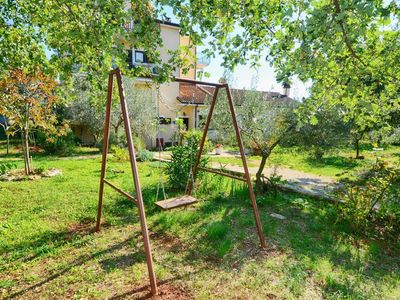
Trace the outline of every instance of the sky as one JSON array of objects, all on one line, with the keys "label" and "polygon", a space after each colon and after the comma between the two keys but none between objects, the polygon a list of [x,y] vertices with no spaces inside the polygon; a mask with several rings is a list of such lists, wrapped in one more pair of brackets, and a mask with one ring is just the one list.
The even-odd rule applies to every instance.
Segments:
[{"label": "sky", "polygon": [[[246,65],[240,65],[234,70],[232,87],[240,89],[244,88],[249,89],[252,87],[252,79],[256,76],[258,77],[256,89],[262,91],[271,91],[283,93],[283,89],[281,84],[277,83],[274,70],[265,59],[266,55],[265,53],[261,53],[260,66],[256,69],[251,67],[250,64]],[[215,58],[211,58],[210,65],[203,70],[211,75],[207,78],[202,77],[202,80],[212,82],[218,82],[221,77],[223,77],[224,69],[221,65],[222,63],[222,57],[218,54],[216,54]],[[293,78],[291,84],[290,94],[289,96],[298,100],[309,95],[308,90],[310,84],[306,84],[295,78]],[[179,23],[179,20],[174,16],[170,7],[164,7],[165,12],[168,17],[170,17],[173,22]],[[197,55],[199,56],[204,47],[199,47],[197,50]]]},{"label": "sky", "polygon": [[[260,59],[260,64],[261,66],[256,69],[251,67],[250,64],[246,65],[240,65],[234,70],[232,87],[240,89],[244,88],[249,89],[252,87],[252,82],[254,77],[258,78],[256,89],[262,91],[272,91],[282,93],[283,89],[281,84],[277,83],[274,70],[265,59]],[[222,62],[222,57],[217,54],[215,58],[211,58],[210,65],[203,70],[209,73],[210,77],[202,79],[205,81],[217,82],[222,77],[225,69],[221,66]],[[308,85],[295,78],[292,81],[290,92],[290,97],[294,98],[299,100],[309,95],[308,91],[309,83]],[[198,48],[198,52],[202,51]],[[265,54],[261,54],[265,58]]]}]

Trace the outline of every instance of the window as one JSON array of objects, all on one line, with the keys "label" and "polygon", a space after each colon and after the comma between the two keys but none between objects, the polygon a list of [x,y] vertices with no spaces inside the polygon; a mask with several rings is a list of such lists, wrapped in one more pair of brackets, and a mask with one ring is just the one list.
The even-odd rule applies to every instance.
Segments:
[{"label": "window", "polygon": [[167,125],[171,124],[171,120],[172,122],[171,118],[168,118],[161,116],[159,118],[160,125]]},{"label": "window", "polygon": [[146,56],[144,51],[135,51],[135,62],[138,63],[146,63],[147,61]]}]

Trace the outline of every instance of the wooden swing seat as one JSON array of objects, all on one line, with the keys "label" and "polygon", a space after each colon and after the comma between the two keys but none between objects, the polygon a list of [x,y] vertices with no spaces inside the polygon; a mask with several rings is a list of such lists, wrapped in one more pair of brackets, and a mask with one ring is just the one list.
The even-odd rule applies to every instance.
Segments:
[{"label": "wooden swing seat", "polygon": [[171,198],[161,201],[156,202],[155,204],[164,210],[167,210],[188,205],[198,202],[199,201],[195,198],[191,196],[187,195]]}]

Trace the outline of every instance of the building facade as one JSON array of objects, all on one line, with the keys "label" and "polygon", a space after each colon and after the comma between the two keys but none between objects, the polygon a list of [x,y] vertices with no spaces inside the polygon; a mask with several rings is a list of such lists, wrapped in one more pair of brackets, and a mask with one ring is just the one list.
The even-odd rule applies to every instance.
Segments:
[{"label": "building facade", "polygon": [[[197,112],[198,106],[179,101],[182,91],[182,84],[175,82],[171,82],[160,85],[158,90],[151,83],[151,79],[142,77],[134,79],[133,84],[138,88],[153,88],[154,100],[157,104],[160,121],[160,129],[156,137],[151,140],[145,141],[149,148],[153,148],[157,146],[159,142],[165,145],[173,144],[178,129],[176,123],[176,119],[182,119],[187,129],[196,128],[197,122]],[[192,67],[184,72],[178,68],[171,74],[176,77],[195,80],[197,72],[201,70],[208,65],[202,60],[200,64],[196,62],[196,48],[192,45],[189,37],[180,35],[180,25],[169,21],[159,21],[161,37],[163,41],[163,47],[159,48],[161,59],[166,62],[171,58],[170,51],[176,51],[183,47],[188,50],[184,58]],[[155,67],[152,63],[147,61],[146,54],[142,49],[132,49],[128,55],[129,64],[133,66],[136,65],[144,66],[156,72]]]}]

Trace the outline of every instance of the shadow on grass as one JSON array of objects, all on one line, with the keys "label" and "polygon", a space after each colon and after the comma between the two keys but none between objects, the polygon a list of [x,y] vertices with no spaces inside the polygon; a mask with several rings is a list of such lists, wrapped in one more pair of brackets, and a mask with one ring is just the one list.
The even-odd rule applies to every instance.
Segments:
[{"label": "shadow on grass", "polygon": [[[74,245],[78,246],[85,242],[85,240],[94,232],[93,219],[85,218],[79,222],[71,225],[67,230],[59,231],[45,231],[30,238],[30,240],[22,242],[18,244],[13,244],[11,248],[3,248],[1,252],[6,253],[10,251],[16,251],[10,258],[4,260],[7,264],[24,263],[45,255],[56,251],[67,244],[71,243]],[[103,227],[108,227],[108,224],[104,224]],[[2,268],[8,268],[6,266]]]},{"label": "shadow on grass", "polygon": [[307,156],[306,160],[308,164],[309,164],[314,167],[318,167],[329,166],[334,167],[340,169],[346,169],[350,170],[358,166],[359,164],[360,163],[356,160],[352,158],[348,158],[340,156],[330,156],[324,157],[319,160],[315,159],[314,157],[308,156]]},{"label": "shadow on grass", "polygon": [[[184,264],[190,265],[197,269],[204,268],[214,269],[241,270],[251,259],[260,262],[268,259],[269,250],[259,251],[258,238],[247,189],[240,185],[233,184],[229,181],[218,179],[200,189],[197,194],[200,201],[197,205],[170,211],[162,211],[154,205],[157,185],[148,185],[143,190],[146,212],[149,219],[150,231],[157,233],[152,235],[152,243],[161,244],[163,251],[178,251],[178,255],[182,255]],[[296,201],[300,197],[295,194],[279,194],[275,196],[267,195],[257,197],[265,235],[270,245],[274,245],[280,252],[288,254],[296,260],[291,267],[282,266],[282,271],[288,279],[294,277],[299,288],[313,270],[304,265],[304,257],[316,264],[321,260],[328,260],[334,268],[345,270],[379,281],[389,273],[399,277],[400,257],[387,257],[383,246],[373,241],[366,241],[349,233],[346,227],[334,223],[334,207],[330,204],[307,199]],[[90,234],[95,222],[93,218],[80,221],[80,224],[69,230],[58,232],[45,232],[35,237],[30,241],[14,247],[23,249],[10,261],[12,262],[28,254],[34,248],[37,256],[22,258],[29,260],[70,243],[75,247],[79,247],[85,243],[97,237]],[[120,197],[111,202],[105,201],[103,220],[109,218],[117,225],[134,224],[138,222],[138,212],[130,200]],[[63,275],[75,266],[81,265],[89,259],[93,259],[124,246],[131,238],[102,251],[80,256],[64,269],[34,285],[13,294],[9,298],[19,296]],[[353,283],[329,277],[321,286],[327,297],[334,296],[336,290],[348,297],[367,298],[352,287]],[[134,255],[123,255],[99,262],[107,273],[116,268],[126,268],[144,259],[142,250]],[[367,245],[367,261],[363,260],[357,252],[357,243]],[[173,236],[180,241],[172,247],[162,247],[166,240],[163,236]],[[272,211],[286,216],[286,220],[278,220],[268,216]],[[179,192],[168,191],[169,197],[175,196]],[[125,296],[137,293],[135,289]],[[140,231],[135,237],[140,237]]]},{"label": "shadow on grass", "polygon": [[[44,159],[49,160],[53,160],[69,158],[73,159],[77,157],[85,158],[86,157],[90,158],[94,155],[99,155],[102,153],[96,148],[85,148],[84,150],[77,146],[62,153],[48,153],[42,150],[39,152],[32,148],[30,153],[33,160],[42,160]],[[21,149],[16,144],[17,148],[13,146],[10,153],[7,155],[5,150],[0,152],[0,159],[23,159],[23,154]]]},{"label": "shadow on grass", "polygon": [[[111,253],[120,249],[128,245],[132,237],[129,238],[106,249],[90,254],[89,256],[86,254],[80,256],[70,263],[69,263],[67,267],[42,280],[41,281],[30,286],[26,288],[20,290],[8,296],[3,299],[11,299],[22,296],[26,293],[42,286],[64,275],[69,272],[72,268],[77,267],[86,263],[90,260],[93,260],[106,254]],[[142,261],[143,256],[134,253],[130,256],[134,257],[135,261],[133,263],[137,261]],[[111,260],[103,260],[103,266],[108,266],[116,263]],[[107,270],[112,270],[110,269],[104,268]],[[133,237],[137,239],[137,236]],[[118,259],[115,261],[118,262]]]},{"label": "shadow on grass", "polygon": [[[345,225],[336,222],[336,210],[332,204],[309,199],[302,202],[294,201],[300,197],[295,194],[279,194],[275,197],[271,195],[259,197],[259,207],[265,235],[269,240],[269,244],[275,246],[281,253],[288,253],[295,258],[294,268],[302,270],[297,278],[299,288],[314,269],[304,266],[304,258],[314,263],[317,269],[319,261],[329,261],[334,269],[343,269],[349,274],[356,272],[357,276],[378,282],[388,274],[400,277],[400,256],[395,256],[399,249],[389,250],[395,246],[382,243],[352,234]],[[154,188],[144,190],[148,215],[153,221],[152,230],[165,235],[176,235],[182,240],[178,251],[183,255],[185,263],[198,267],[213,268],[241,269],[250,260],[261,260],[268,259],[270,249],[260,251],[256,230],[247,189],[236,189],[234,193],[227,195],[217,192],[221,186],[217,184],[206,192],[200,193],[201,203],[195,206],[164,212],[160,212],[154,205]],[[364,298],[368,296],[353,287],[354,282],[328,276],[322,287],[327,297],[339,292],[346,297]],[[269,217],[268,212],[277,212],[287,217],[284,221]],[[293,274],[288,271],[286,277],[291,278]],[[392,251],[392,255],[386,255]]]}]

